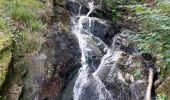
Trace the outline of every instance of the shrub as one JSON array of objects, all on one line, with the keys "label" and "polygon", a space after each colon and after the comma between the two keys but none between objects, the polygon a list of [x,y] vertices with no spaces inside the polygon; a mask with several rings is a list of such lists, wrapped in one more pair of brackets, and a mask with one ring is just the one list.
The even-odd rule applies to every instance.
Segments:
[{"label": "shrub", "polygon": [[168,100],[168,97],[164,94],[160,94],[157,96],[157,100]]},{"label": "shrub", "polygon": [[133,34],[130,36],[134,42],[136,42],[137,45],[141,51],[141,52],[145,52],[153,54],[157,59],[157,61],[156,63],[158,67],[159,70],[160,68],[160,73],[162,77],[165,77],[170,74],[170,34],[170,17],[168,14],[169,11],[165,9],[167,5],[168,6],[170,6],[170,3],[166,3],[166,5],[166,6],[160,6],[161,5],[165,3],[162,1],[161,1],[153,8],[148,7],[145,5],[136,5],[130,8],[131,9],[135,11],[135,16],[133,16],[133,19],[138,21],[139,23],[140,21],[140,28],[139,32],[136,33],[138,34]]},{"label": "shrub", "polygon": [[31,30],[32,31],[38,31],[44,28],[46,26],[44,25],[43,25],[42,21],[38,20],[31,20],[29,23],[29,27]]},{"label": "shrub", "polygon": [[14,20],[21,21],[27,24],[28,23],[33,19],[34,19],[34,17],[32,13],[30,13],[32,12],[28,10],[30,9],[25,9],[25,7],[19,6],[17,7],[15,7],[11,14],[11,15]]}]

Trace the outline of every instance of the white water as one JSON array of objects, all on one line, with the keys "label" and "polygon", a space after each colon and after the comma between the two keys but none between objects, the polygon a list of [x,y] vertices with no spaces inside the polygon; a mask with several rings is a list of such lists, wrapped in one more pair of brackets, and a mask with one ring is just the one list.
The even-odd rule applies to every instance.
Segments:
[{"label": "white water", "polygon": [[[108,47],[98,38],[93,36],[90,31],[91,28],[93,28],[93,23],[92,25],[93,18],[88,16],[94,11],[95,7],[93,2],[90,2],[89,5],[90,10],[89,11],[86,16],[81,15],[81,7],[83,6],[80,6],[79,10],[78,19],[74,17],[75,18],[72,18],[73,27],[72,28],[72,33],[74,33],[78,39],[79,40],[79,44],[81,49],[81,61],[82,67],[80,68],[78,76],[75,83],[73,91],[74,93],[74,100],[81,100],[81,96],[84,91],[83,90],[88,82],[90,78],[89,79],[90,74],[92,78],[93,77],[95,81],[97,86],[95,87],[98,89],[94,90],[98,95],[98,99],[96,100],[106,100],[106,94],[110,96],[111,99],[111,96],[109,92],[105,87],[103,83],[102,83],[100,79],[97,75],[90,73],[89,74],[90,68],[90,67],[94,67],[90,65],[92,64],[88,64],[88,58],[91,58],[92,55],[91,55],[93,51],[91,49],[89,46],[89,42],[86,41],[90,38],[91,39],[93,39],[94,38],[100,41],[100,43],[105,45],[105,50],[108,51],[109,51]],[[87,21],[88,18],[88,25],[89,25],[87,30],[84,29],[83,26],[84,21]],[[106,56],[110,54],[109,52],[101,59],[104,60]],[[84,34],[83,31],[87,32],[87,34]],[[101,62],[102,63],[103,61],[101,61]],[[102,23],[104,23],[103,21]],[[95,71],[94,73],[96,73]]]},{"label": "white water", "polygon": [[90,10],[87,14],[86,16],[89,16],[91,14],[95,7],[94,4],[93,0],[92,2],[88,3]]}]

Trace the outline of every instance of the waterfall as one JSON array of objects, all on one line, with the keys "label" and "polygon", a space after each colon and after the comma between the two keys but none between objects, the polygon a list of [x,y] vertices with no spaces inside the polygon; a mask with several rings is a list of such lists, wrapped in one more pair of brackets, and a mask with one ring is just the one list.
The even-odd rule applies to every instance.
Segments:
[{"label": "waterfall", "polygon": [[86,16],[89,16],[92,12],[94,9],[95,8],[93,2],[94,4],[93,0],[92,2],[88,3],[90,9]]},{"label": "waterfall", "polygon": [[[88,97],[88,100],[111,100],[111,96],[98,76],[94,74],[97,69],[95,69],[94,65],[93,56],[94,52],[90,46],[91,42],[88,41],[89,39],[92,40],[97,40],[97,42],[95,41],[95,45],[97,46],[102,44],[103,46],[104,44],[104,49],[105,51],[109,51],[109,50],[106,44],[100,39],[92,34],[91,31],[93,28],[93,21],[95,18],[89,16],[93,11],[95,8],[94,2],[93,1],[89,3],[88,4],[90,9],[88,13],[84,16],[85,15],[81,15],[81,7],[83,6],[80,6],[78,16],[76,16],[72,17],[72,21],[73,25],[72,29],[72,33],[75,34],[79,41],[79,43],[81,51],[81,62],[82,66],[79,71],[78,74],[78,76],[75,83],[73,91],[74,93],[74,100],[85,100],[84,96],[88,94],[85,93],[87,86],[88,85],[92,83],[90,82],[95,82],[93,83],[94,87],[93,90],[92,90],[95,95],[91,94],[92,96],[93,97]],[[98,21],[103,24],[106,22],[102,22],[100,20]],[[110,53],[106,53],[106,57],[108,54]],[[104,58],[103,59],[104,61]]]}]

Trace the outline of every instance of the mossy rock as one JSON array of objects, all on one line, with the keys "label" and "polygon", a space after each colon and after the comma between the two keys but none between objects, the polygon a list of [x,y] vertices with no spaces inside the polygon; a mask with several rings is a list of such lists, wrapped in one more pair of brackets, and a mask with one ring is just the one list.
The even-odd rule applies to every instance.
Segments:
[{"label": "mossy rock", "polygon": [[5,80],[5,79],[8,69],[9,64],[11,60],[12,53],[10,48],[11,44],[9,37],[8,37],[4,35],[0,34],[0,89],[2,85]]},{"label": "mossy rock", "polygon": [[166,94],[164,95],[168,96],[169,99],[168,100],[170,99],[170,86],[169,88],[170,84],[170,76],[168,77],[163,81],[161,85],[159,85],[159,86],[156,90],[157,94]]}]

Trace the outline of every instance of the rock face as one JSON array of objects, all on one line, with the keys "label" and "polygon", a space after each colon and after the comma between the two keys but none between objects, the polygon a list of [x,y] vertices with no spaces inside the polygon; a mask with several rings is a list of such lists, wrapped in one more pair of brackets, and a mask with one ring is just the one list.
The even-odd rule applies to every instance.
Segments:
[{"label": "rock face", "polygon": [[70,79],[72,79],[78,70],[81,66],[80,61],[81,53],[79,47],[78,42],[76,38],[73,34],[69,33],[71,32],[69,24],[70,24],[70,16],[67,10],[63,7],[62,6],[65,2],[62,3],[56,0],[57,6],[54,5],[55,8],[56,6],[56,10],[57,16],[55,15],[51,16],[56,19],[54,23],[52,28],[45,35],[46,41],[43,43],[42,48],[38,53],[37,55],[33,57],[31,66],[28,67],[28,70],[24,79],[24,87],[22,93],[22,98],[25,100],[30,100],[30,98],[34,100],[45,100],[43,99],[51,100],[55,100],[57,97],[61,92]]},{"label": "rock face", "polygon": [[47,33],[46,37],[47,39],[43,45],[41,50],[32,60],[32,65],[28,68],[28,72],[26,73],[26,77],[24,78],[25,82],[24,81],[23,98],[24,100],[28,100],[31,98],[35,100],[40,100],[56,98],[56,96],[60,93],[63,88],[68,77],[73,71],[77,69],[81,66],[79,60],[81,55],[79,50],[79,46],[78,45],[77,40],[72,34],[68,33],[64,33],[60,32],[57,25],[54,25],[52,29]]},{"label": "rock face", "polygon": [[[93,11],[91,11],[93,12],[88,15],[91,17],[95,17],[106,20],[112,21],[112,17],[111,17],[113,13],[112,12],[110,8],[101,0],[93,0],[93,4],[96,5],[97,5]],[[67,4],[67,9],[70,11],[71,15],[75,15],[73,16],[79,15],[77,14],[83,15],[87,14],[89,12],[90,8],[88,4],[90,1],[91,0],[74,0],[74,2],[70,0]]]},{"label": "rock face", "polygon": [[67,83],[74,77],[78,70],[81,66],[80,61],[81,54],[77,38],[71,33],[70,26],[70,15],[65,6],[66,6],[66,1],[60,0],[54,0],[54,8],[55,12],[51,17],[52,22],[53,20],[53,24],[51,28],[45,33],[43,38],[45,38],[44,42],[40,50],[37,50],[37,53],[34,53],[26,57],[23,57],[24,61],[25,62],[20,62],[18,61],[21,67],[20,69],[16,68],[11,68],[8,76],[10,80],[7,80],[5,85],[6,85],[3,89],[3,96],[8,100],[16,100],[20,99],[27,100],[56,100],[57,97],[61,92]]},{"label": "rock face", "polygon": [[12,42],[9,40],[11,39],[6,36],[0,31],[0,91],[2,86],[2,85],[5,80],[6,74],[7,74],[9,65],[10,65],[12,53],[10,47],[11,49]]}]

